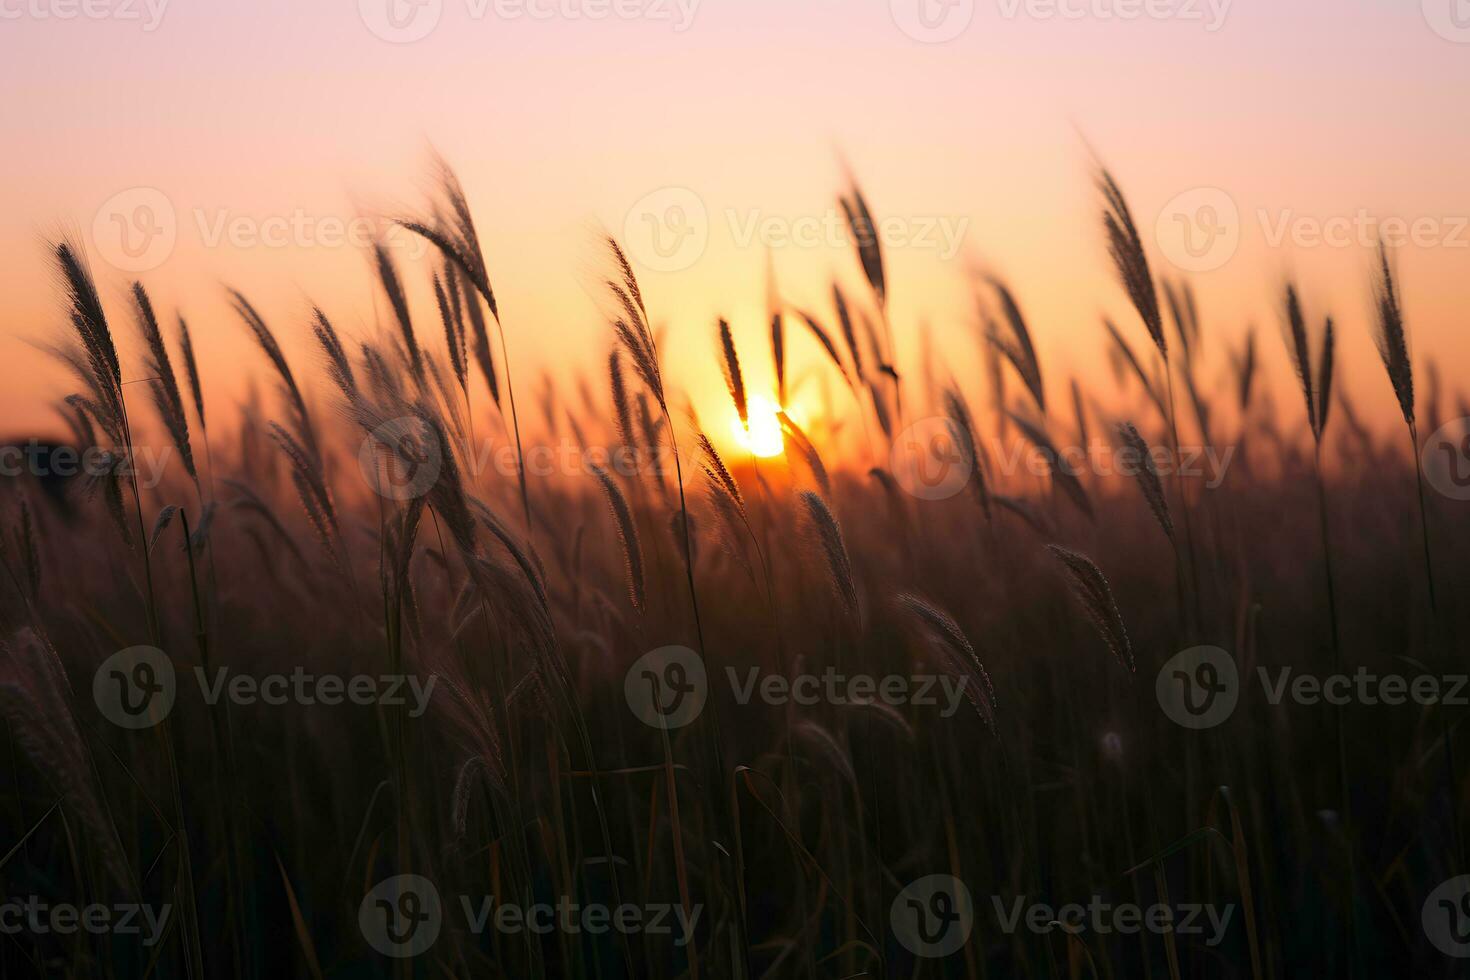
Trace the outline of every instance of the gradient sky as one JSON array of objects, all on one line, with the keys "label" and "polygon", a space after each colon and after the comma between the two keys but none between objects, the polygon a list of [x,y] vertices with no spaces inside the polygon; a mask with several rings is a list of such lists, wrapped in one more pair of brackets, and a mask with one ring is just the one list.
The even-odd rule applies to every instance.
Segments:
[{"label": "gradient sky", "polygon": [[[1141,344],[1144,335],[1109,276],[1089,173],[1088,144],[1109,164],[1129,196],[1159,273],[1177,274],[1155,222],[1175,200],[1233,203],[1240,245],[1222,266],[1194,275],[1210,340],[1206,380],[1223,378],[1223,347],[1254,319],[1272,372],[1282,372],[1276,294],[1288,273],[1299,277],[1313,309],[1339,319],[1344,377],[1363,408],[1385,414],[1393,404],[1368,336],[1368,248],[1269,243],[1282,219],[1383,216],[1426,220],[1425,242],[1397,251],[1416,355],[1459,365],[1470,351],[1462,310],[1470,291],[1470,205],[1469,46],[1435,32],[1440,0],[1236,0],[1217,31],[1189,18],[1119,20],[1115,0],[1068,0],[1079,19],[1044,16],[1045,7],[975,0],[969,26],[949,42],[923,43],[901,30],[906,0],[703,0],[685,31],[665,19],[472,17],[470,0],[443,0],[436,28],[414,43],[390,43],[369,30],[374,0],[169,1],[153,31],[142,0],[114,0],[143,19],[58,19],[71,0],[0,0],[0,117],[7,140],[0,194],[0,339],[7,429],[42,425],[67,380],[24,342],[60,328],[60,312],[41,243],[60,228],[80,228],[120,325],[129,273],[115,268],[93,233],[105,210],[152,187],[168,201],[177,242],[158,265],[139,274],[161,307],[188,315],[214,402],[239,396],[242,370],[262,368],[222,297],[225,282],[250,294],[298,360],[305,356],[307,301],[319,302],[349,335],[373,330],[375,299],[362,250],[291,233],[284,247],[209,242],[220,220],[292,220],[311,229],[420,202],[431,144],[459,170],[476,214],[522,387],[543,371],[599,370],[611,335],[588,291],[599,275],[598,229],[625,234],[630,208],[695,197],[707,216],[707,244],[687,269],[640,272],[655,319],[667,324],[669,370],[708,412],[722,404],[712,345],[716,315],[731,317],[757,389],[771,383],[763,329],[765,246],[739,240],[752,219],[780,228],[829,225],[846,158],[879,218],[964,228],[963,248],[953,255],[923,243],[889,249],[892,310],[903,362],[917,355],[917,323],[930,323],[948,368],[970,384],[978,375],[966,269],[980,263],[1010,280],[1032,324],[1051,386],[1074,374],[1104,382],[1099,313],[1111,312]],[[825,289],[833,274],[857,290],[858,268],[845,244],[817,242],[771,249],[784,294],[831,320]],[[1171,8],[1212,16],[1206,3],[1177,0]]]}]

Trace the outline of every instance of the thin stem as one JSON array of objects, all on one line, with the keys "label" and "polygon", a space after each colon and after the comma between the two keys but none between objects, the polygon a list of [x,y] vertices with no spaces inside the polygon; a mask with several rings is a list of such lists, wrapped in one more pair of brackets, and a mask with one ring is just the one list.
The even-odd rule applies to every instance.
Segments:
[{"label": "thin stem", "polygon": [[[1337,704],[1334,709],[1334,724],[1337,755],[1342,835],[1347,854],[1348,884],[1349,977],[1355,975],[1358,952],[1358,934],[1356,918],[1356,862],[1352,833],[1352,813],[1345,747],[1343,705]],[[1329,611],[1332,652],[1332,673],[1337,674],[1343,672],[1334,579],[1332,565],[1325,481],[1322,470],[1320,434],[1314,446],[1314,468],[1318,497],[1319,523]]]},{"label": "thin stem", "polygon": [[1411,443],[1411,460],[1416,476],[1417,491],[1424,562],[1431,611],[1433,618],[1438,619],[1435,584],[1427,524],[1427,509],[1422,468],[1419,461],[1419,441],[1416,424],[1410,421],[1409,428]]},{"label": "thin stem", "polygon": [[[660,404],[668,430],[675,461],[681,519],[681,535],[685,559],[686,577],[699,647],[698,653],[702,658],[709,659],[703,633],[693,569],[693,559],[686,497],[677,438],[671,416],[664,400],[659,398]],[[725,772],[717,698],[711,697],[709,701],[712,726],[712,742],[719,784],[722,785]],[[750,973],[748,932],[743,909],[736,909],[742,955],[745,959],[746,973]],[[727,806],[721,806],[722,821],[732,830],[731,815]],[[718,794],[723,804],[723,794]]]},{"label": "thin stem", "polygon": [[504,329],[497,313],[495,317],[498,336],[502,350],[502,361],[505,366],[506,387],[511,410],[511,418],[517,453],[517,473],[528,537],[533,535],[533,524],[530,510],[521,437],[518,424],[518,419],[512,374],[509,361]]},{"label": "thin stem", "polygon": [[1177,424],[1177,415],[1174,391],[1173,373],[1168,355],[1165,351],[1163,355],[1167,382],[1169,427],[1172,441],[1174,481],[1180,504],[1185,535],[1185,546],[1189,561],[1190,577],[1193,583],[1193,603],[1195,624],[1197,628],[1201,619],[1200,606],[1200,587],[1199,566],[1195,552],[1191,513],[1180,470],[1180,446]]}]

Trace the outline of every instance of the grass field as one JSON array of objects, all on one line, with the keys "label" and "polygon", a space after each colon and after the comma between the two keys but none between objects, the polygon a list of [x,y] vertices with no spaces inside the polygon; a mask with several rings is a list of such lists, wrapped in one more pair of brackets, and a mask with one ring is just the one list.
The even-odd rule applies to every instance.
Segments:
[{"label": "grass field", "polygon": [[[1000,280],[978,276],[972,337],[990,368],[980,377],[948,377],[944,350],[898,364],[884,260],[861,192],[841,198],[858,247],[824,308],[794,309],[772,292],[768,348],[740,350],[725,324],[671,326],[708,331],[740,423],[694,417],[682,379],[663,372],[656,325],[671,319],[611,238],[601,248],[607,370],[554,393],[517,374],[501,337],[529,327],[501,315],[465,195],[444,167],[435,205],[402,224],[433,247],[416,265],[375,253],[378,330],[349,338],[323,313],[290,323],[231,297],[259,356],[237,369],[259,380],[233,417],[216,417],[186,327],[154,282],[104,306],[81,243],[50,244],[63,296],[51,341],[76,378],[57,405],[70,435],[28,460],[0,497],[0,704],[5,722],[0,973],[7,977],[1204,977],[1456,977],[1470,951],[1461,637],[1470,635],[1458,578],[1470,559],[1470,510],[1458,497],[1457,376],[1413,360],[1389,253],[1371,284],[1383,369],[1403,417],[1359,418],[1336,374],[1334,326],[1287,286],[1254,335],[1215,336],[1187,284],[1151,264],[1118,183],[1098,171],[1098,208],[1075,229],[1107,243],[1130,317],[1108,324],[1114,371],[1067,384],[1045,376],[1019,298]],[[823,411],[797,420],[779,412],[787,384],[821,387]],[[1297,368],[1298,389],[1266,390],[1256,365],[1285,357]],[[740,363],[770,358],[781,391],[748,391]],[[432,278],[436,307],[410,308],[408,278]],[[287,359],[277,338],[311,334],[316,357]],[[62,446],[89,452],[66,480]]]}]

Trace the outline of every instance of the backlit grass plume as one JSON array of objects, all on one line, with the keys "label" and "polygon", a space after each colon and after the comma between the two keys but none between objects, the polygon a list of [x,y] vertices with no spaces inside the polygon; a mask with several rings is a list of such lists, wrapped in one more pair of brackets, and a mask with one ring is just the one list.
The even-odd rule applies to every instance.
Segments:
[{"label": "backlit grass plume", "polygon": [[1135,479],[1155,518],[1172,543],[1174,535],[1174,527],[1167,501],[1154,461],[1152,449],[1131,422],[1125,421],[1118,426],[1119,433],[1132,458]]},{"label": "backlit grass plume", "polygon": [[812,491],[801,491],[800,497],[805,509],[809,525],[813,530],[818,549],[827,569],[832,590],[841,602],[844,609],[856,620],[858,613],[858,596],[849,554],[838,522],[821,495]]},{"label": "backlit grass plume", "polygon": [[601,486],[610,506],[619,538],[622,544],[628,580],[628,594],[633,608],[640,613],[645,611],[646,589],[642,553],[637,530],[628,501],[621,489],[606,470],[594,465],[591,469]]},{"label": "backlit grass plume", "polygon": [[151,397],[187,473],[193,482],[198,486],[198,475],[190,442],[188,425],[182,396],[150,298],[140,281],[132,285],[132,293],[136,308],[138,325],[147,347],[145,364]]},{"label": "backlit grass plume", "polygon": [[993,331],[987,337],[1011,364],[1024,383],[1040,411],[1044,414],[1046,410],[1045,395],[1040,364],[1024,318],[1017,302],[1008,287],[998,279],[991,277],[989,281],[996,294],[1012,336],[1006,338]]},{"label": "backlit grass plume", "polygon": [[967,405],[962,394],[955,387],[945,391],[944,400],[946,414],[957,442],[957,449],[961,455],[960,464],[970,472],[970,484],[987,521],[992,518],[991,498],[975,428]]},{"label": "backlit grass plume", "polygon": [[300,387],[275,336],[254,306],[238,291],[231,289],[229,293],[236,311],[275,370],[284,395],[293,416],[296,440],[315,465],[320,466],[321,456],[312,420]]},{"label": "backlit grass plume", "polygon": [[1156,289],[1139,233],[1124,195],[1111,174],[1104,168],[1099,168],[1095,179],[1104,199],[1103,220],[1110,254],[1118,277],[1160,354],[1167,358],[1168,350]]},{"label": "backlit grass plume", "polygon": [[729,322],[723,319],[719,319],[719,337],[722,368],[730,396],[742,426],[749,427],[749,412],[746,391],[740,364]]},{"label": "backlit grass plume", "polygon": [[1318,361],[1314,366],[1309,335],[1299,295],[1294,284],[1287,284],[1284,304],[1289,337],[1289,352],[1304,400],[1310,429],[1315,441],[1320,445],[1324,435],[1329,414],[1334,364],[1334,342],[1333,323],[1331,317],[1326,318]]},{"label": "backlit grass plume", "polygon": [[1408,333],[1405,325],[1398,288],[1389,263],[1386,245],[1380,242],[1378,254],[1378,265],[1372,291],[1375,314],[1375,342],[1408,430],[1415,473],[1423,555],[1431,609],[1437,611],[1437,600],[1428,527],[1428,511],[1425,499],[1423,467],[1417,464],[1420,448],[1415,409],[1415,391]]},{"label": "backlit grass plume", "polygon": [[127,442],[120,362],[107,319],[83,252],[75,242],[65,238],[51,247],[68,302],[68,319],[72,332],[65,342],[48,350],[70,367],[83,386],[83,392],[75,403],[106,435],[114,448],[126,447]]},{"label": "backlit grass plume", "polygon": [[1017,413],[1008,413],[1008,417],[1037,450],[1051,474],[1053,485],[1058,489],[1090,520],[1095,519],[1095,513],[1088,495],[1069,462],[1062,456],[1049,436],[1041,426]]},{"label": "backlit grass plume", "polygon": [[1135,670],[1131,642],[1107,580],[1095,563],[1085,555],[1056,544],[1047,544],[1047,549],[1067,570],[1075,596],[1112,655],[1131,675]]},{"label": "backlit grass plume", "polygon": [[917,622],[932,644],[941,654],[945,663],[964,683],[964,694],[993,734],[997,732],[995,717],[996,700],[993,684],[973,646],[961,628],[950,615],[930,601],[910,593],[901,593],[895,597],[896,604]]}]

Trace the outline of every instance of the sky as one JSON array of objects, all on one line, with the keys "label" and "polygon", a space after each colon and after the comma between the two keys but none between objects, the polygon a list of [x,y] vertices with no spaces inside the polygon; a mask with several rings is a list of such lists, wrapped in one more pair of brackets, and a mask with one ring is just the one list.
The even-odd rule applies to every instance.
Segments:
[{"label": "sky", "polygon": [[[247,373],[265,368],[224,299],[227,284],[250,295],[296,360],[306,364],[309,304],[320,304],[347,335],[370,336],[384,313],[362,244],[423,201],[432,149],[459,171],[476,217],[520,387],[531,390],[544,372],[565,387],[579,370],[599,377],[612,336],[595,295],[606,265],[597,238],[610,231],[626,243],[665,341],[666,370],[704,412],[727,411],[715,359],[715,319],[729,317],[756,391],[772,388],[764,319],[768,262],[786,299],[831,323],[830,281],[860,295],[863,283],[836,205],[849,173],[858,179],[883,230],[900,367],[919,358],[921,326],[932,335],[939,368],[973,391],[981,384],[970,273],[981,268],[1010,282],[1032,326],[1049,386],[1110,385],[1100,316],[1110,314],[1139,346],[1146,338],[1110,275],[1091,175],[1093,153],[1113,171],[1130,201],[1158,275],[1188,276],[1201,298],[1207,386],[1225,384],[1225,351],[1256,323],[1269,374],[1285,377],[1277,297],[1288,275],[1300,281],[1311,312],[1337,318],[1343,379],[1365,413],[1392,422],[1393,400],[1370,341],[1369,273],[1379,229],[1410,240],[1395,250],[1417,360],[1439,359],[1448,373],[1470,353],[1462,311],[1469,294],[1470,6],[1459,0],[790,0],[150,0],[0,0],[0,127],[6,134],[0,216],[0,402],[8,430],[46,429],[70,382],[31,346],[63,327],[44,242],[64,229],[81,233],[119,332],[136,348],[123,294],[133,277],[145,282],[160,309],[190,320],[211,404],[239,400]],[[408,236],[390,237],[429,334],[428,265]],[[814,345],[792,340],[794,372],[818,363]]]}]

